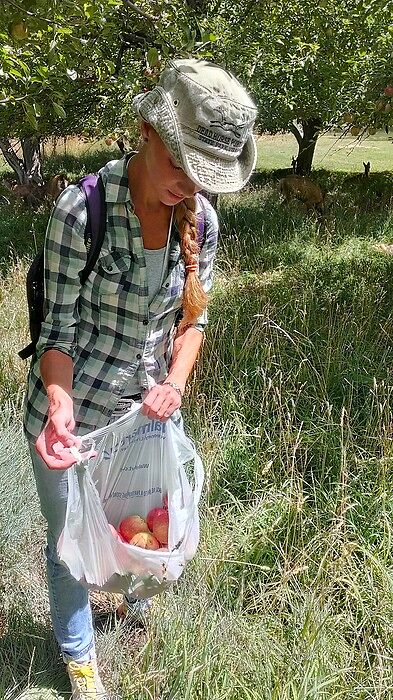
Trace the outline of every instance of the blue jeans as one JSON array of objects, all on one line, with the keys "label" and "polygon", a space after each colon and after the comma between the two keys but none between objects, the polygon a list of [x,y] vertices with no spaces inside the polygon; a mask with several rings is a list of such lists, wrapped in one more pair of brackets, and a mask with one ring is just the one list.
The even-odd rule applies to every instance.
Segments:
[{"label": "blue jeans", "polygon": [[75,661],[85,662],[95,657],[95,644],[91,609],[87,589],[78,582],[70,573],[67,567],[60,562],[57,553],[57,541],[64,527],[68,489],[68,476],[67,471],[50,470],[36,452],[34,446],[29,444],[38,494],[41,506],[41,511],[48,524],[46,553],[49,602],[54,633],[63,655],[64,662]]}]

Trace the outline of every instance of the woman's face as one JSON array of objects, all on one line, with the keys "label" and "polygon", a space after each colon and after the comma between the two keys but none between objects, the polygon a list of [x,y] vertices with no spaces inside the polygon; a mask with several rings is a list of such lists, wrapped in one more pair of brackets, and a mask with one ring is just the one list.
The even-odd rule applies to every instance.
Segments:
[{"label": "woman's face", "polygon": [[146,167],[152,188],[156,191],[159,201],[168,206],[174,206],[184,199],[192,196],[201,189],[196,185],[176,163],[170,153],[157,133],[150,124],[143,123],[142,128],[142,136],[147,140],[144,148]]}]

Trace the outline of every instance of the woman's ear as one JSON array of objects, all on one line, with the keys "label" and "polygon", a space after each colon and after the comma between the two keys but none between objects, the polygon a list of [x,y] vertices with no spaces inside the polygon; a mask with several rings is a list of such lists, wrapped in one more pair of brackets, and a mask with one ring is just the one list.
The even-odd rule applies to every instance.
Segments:
[{"label": "woman's ear", "polygon": [[144,142],[147,142],[149,139],[149,137],[151,126],[150,124],[144,121],[142,121],[141,126],[141,135],[143,139]]}]

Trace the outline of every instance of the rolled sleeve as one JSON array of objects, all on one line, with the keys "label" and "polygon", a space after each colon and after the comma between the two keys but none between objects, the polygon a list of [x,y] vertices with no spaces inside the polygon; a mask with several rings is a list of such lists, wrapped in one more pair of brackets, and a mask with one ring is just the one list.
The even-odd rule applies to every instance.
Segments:
[{"label": "rolled sleeve", "polygon": [[75,355],[75,346],[76,326],[79,320],[78,301],[81,286],[80,275],[86,264],[87,254],[84,238],[84,232],[87,218],[85,198],[77,185],[71,185],[59,197],[52,211],[47,228],[44,250],[45,299],[44,320],[36,350],[37,357],[41,357],[48,349],[56,349],[72,357]]},{"label": "rolled sleeve", "polygon": [[[205,219],[205,228],[206,234],[205,241],[201,249],[199,256],[199,277],[204,290],[208,295],[213,285],[213,267],[217,249],[219,230],[218,220],[216,212],[208,201],[204,199]],[[195,328],[203,333],[208,321],[208,313],[206,308],[193,325]]]}]

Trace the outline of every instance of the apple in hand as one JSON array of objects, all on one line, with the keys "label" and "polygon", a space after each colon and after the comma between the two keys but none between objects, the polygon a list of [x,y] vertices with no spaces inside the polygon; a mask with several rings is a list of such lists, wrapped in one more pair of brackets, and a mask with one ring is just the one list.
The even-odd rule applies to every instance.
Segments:
[{"label": "apple in hand", "polygon": [[144,532],[149,534],[149,528],[145,520],[141,516],[137,515],[132,515],[127,517],[122,520],[119,526],[119,531],[124,540],[125,540],[129,543],[135,534]]}]

